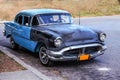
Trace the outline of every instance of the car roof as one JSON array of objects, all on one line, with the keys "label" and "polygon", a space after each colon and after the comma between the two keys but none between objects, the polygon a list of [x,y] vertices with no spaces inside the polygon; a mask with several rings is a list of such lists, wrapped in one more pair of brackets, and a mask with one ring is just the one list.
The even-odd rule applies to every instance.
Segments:
[{"label": "car roof", "polygon": [[20,14],[24,14],[30,16],[32,16],[40,14],[45,14],[58,13],[70,13],[64,10],[54,9],[26,9],[28,10],[23,10],[18,13],[18,16]]}]

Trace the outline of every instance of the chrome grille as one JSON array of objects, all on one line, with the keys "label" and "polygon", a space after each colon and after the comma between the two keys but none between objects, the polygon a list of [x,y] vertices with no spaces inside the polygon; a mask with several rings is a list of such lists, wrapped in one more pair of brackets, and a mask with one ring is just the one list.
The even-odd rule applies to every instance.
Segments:
[{"label": "chrome grille", "polygon": [[93,54],[100,50],[101,50],[101,46],[95,46],[93,47],[87,47],[76,49],[66,51],[62,54],[65,56],[77,56],[81,53],[82,54]]}]

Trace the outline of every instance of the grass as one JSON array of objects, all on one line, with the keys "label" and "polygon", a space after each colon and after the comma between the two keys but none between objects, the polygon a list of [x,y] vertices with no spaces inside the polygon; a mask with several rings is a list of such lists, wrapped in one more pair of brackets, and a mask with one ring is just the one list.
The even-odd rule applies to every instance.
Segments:
[{"label": "grass", "polygon": [[0,19],[3,20],[10,20],[14,19],[14,17],[19,11],[24,9],[39,8],[52,8],[61,9],[69,11],[69,12],[72,13],[73,18],[74,17],[78,17],[79,15],[82,16],[98,16],[109,15],[113,15],[120,14],[120,6],[119,2],[120,0],[0,0]]}]

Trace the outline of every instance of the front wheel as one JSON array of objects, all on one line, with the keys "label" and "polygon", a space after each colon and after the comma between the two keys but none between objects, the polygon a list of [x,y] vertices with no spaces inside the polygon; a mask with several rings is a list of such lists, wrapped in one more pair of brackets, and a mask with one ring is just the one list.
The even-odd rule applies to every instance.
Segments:
[{"label": "front wheel", "polygon": [[53,65],[53,61],[50,60],[47,54],[47,48],[45,46],[41,46],[39,51],[39,55],[40,61],[44,66],[52,66]]},{"label": "front wheel", "polygon": [[11,48],[15,50],[19,48],[19,45],[15,43],[14,39],[11,37],[10,36],[10,40]]}]

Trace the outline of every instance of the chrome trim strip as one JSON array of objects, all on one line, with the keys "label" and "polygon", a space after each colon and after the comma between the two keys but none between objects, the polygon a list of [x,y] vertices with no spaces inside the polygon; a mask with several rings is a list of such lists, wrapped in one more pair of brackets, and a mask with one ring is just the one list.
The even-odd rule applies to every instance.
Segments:
[{"label": "chrome trim strip", "polygon": [[62,55],[63,53],[64,52],[68,50],[71,50],[81,48],[87,47],[100,46],[105,50],[107,47],[100,44],[88,44],[86,45],[80,45],[67,47],[62,49],[63,50],[57,51],[50,51],[50,53],[52,53],[54,55]]}]

